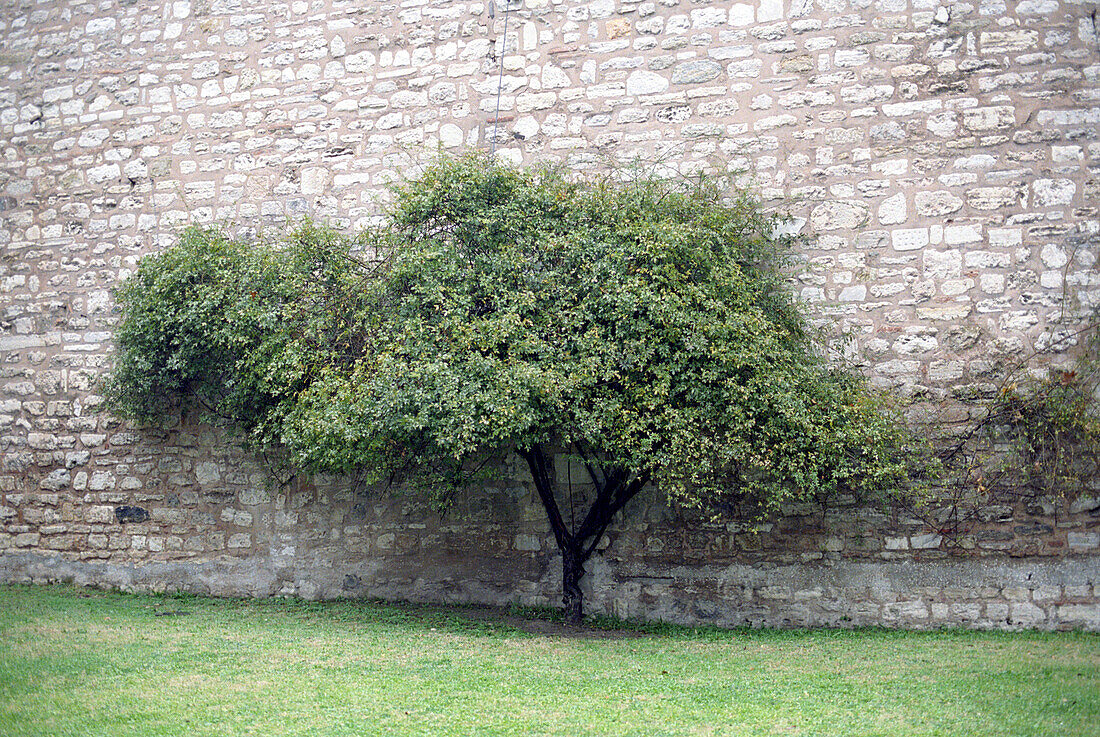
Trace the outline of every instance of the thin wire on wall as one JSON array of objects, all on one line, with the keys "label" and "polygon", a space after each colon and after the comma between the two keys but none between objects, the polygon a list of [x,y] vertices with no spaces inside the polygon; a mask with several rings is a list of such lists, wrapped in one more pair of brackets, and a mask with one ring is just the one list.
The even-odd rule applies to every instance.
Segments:
[{"label": "thin wire on wall", "polygon": [[[500,116],[500,103],[503,80],[504,57],[506,53],[509,10],[509,0],[503,0],[504,8],[504,26],[500,54],[500,62],[498,80],[498,88],[494,116],[494,127],[491,145],[490,156],[494,155],[498,132]],[[490,20],[495,16],[495,4],[491,0],[488,5]]]}]

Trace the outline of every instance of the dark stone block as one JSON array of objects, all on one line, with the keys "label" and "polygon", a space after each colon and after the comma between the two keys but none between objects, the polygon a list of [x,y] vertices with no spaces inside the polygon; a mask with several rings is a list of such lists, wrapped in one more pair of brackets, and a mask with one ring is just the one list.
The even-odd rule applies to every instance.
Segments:
[{"label": "dark stone block", "polygon": [[120,506],[115,508],[115,516],[119,523],[138,523],[147,521],[150,516],[148,511],[144,508],[132,506]]}]

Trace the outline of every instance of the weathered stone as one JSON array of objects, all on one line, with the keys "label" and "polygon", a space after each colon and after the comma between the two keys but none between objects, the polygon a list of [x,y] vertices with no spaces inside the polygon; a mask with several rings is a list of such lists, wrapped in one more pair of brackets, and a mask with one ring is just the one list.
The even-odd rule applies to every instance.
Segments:
[{"label": "weathered stone", "polygon": [[139,523],[147,521],[149,518],[148,510],[140,507],[123,505],[115,508],[114,513],[115,517],[119,523]]},{"label": "weathered stone", "polygon": [[660,93],[665,91],[669,86],[669,80],[662,75],[656,73],[643,70],[639,70],[631,73],[627,79],[626,90],[627,94],[634,95],[647,95]]},{"label": "weathered stone", "polygon": [[819,231],[829,231],[845,229],[854,229],[865,225],[869,220],[869,209],[864,203],[855,201],[830,201],[818,205],[812,210],[809,221],[812,228]]},{"label": "weathered stone", "polygon": [[722,65],[710,60],[692,60],[677,65],[673,70],[671,80],[672,84],[699,84],[716,79],[723,71]]},{"label": "weathered stone", "polygon": [[945,189],[932,192],[917,192],[914,197],[917,214],[928,217],[941,217],[959,211],[963,206],[963,200]]},{"label": "weathered stone", "polygon": [[1073,181],[1068,179],[1038,179],[1032,183],[1036,206],[1045,207],[1064,206],[1072,203],[1077,187]]}]

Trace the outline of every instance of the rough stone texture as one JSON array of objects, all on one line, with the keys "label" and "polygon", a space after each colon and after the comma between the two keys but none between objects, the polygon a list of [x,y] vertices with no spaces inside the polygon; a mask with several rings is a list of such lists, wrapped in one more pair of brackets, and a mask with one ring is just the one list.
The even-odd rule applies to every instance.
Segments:
[{"label": "rough stone texture", "polygon": [[[1035,3],[838,0],[771,0],[731,3],[678,0],[516,0],[490,18],[482,1],[366,3],[355,0],[103,2],[10,0],[0,5],[0,559],[4,579],[57,577],[143,588],[178,587],[223,593],[364,594],[440,599],[549,602],[556,570],[538,505],[520,480],[441,522],[413,502],[365,501],[335,482],[269,492],[262,468],[226,447],[224,437],[189,421],[160,430],[137,430],[97,413],[96,383],[109,366],[115,313],[110,291],[146,253],[165,247],[183,223],[231,222],[249,232],[307,214],[350,229],[372,221],[392,182],[438,148],[491,145],[508,162],[560,161],[579,171],[596,168],[604,156],[657,158],[681,173],[704,169],[717,157],[741,169],[766,202],[789,209],[792,227],[809,236],[796,288],[834,330],[838,349],[863,357],[876,384],[933,401],[985,392],[1001,368],[1077,328],[1081,313],[1100,304],[1096,167],[1100,154],[1100,40],[1086,6],[1065,0]],[[721,528],[693,532],[655,501],[629,514],[591,576],[597,606],[620,613],[725,622],[1097,627],[1098,514],[1051,500],[1033,513],[1025,504],[955,540],[921,524],[848,507],[840,517],[793,513],[760,538]],[[883,597],[829,576],[858,570],[889,584]],[[1002,594],[1025,569],[1044,581],[1027,599]],[[1060,347],[1032,360],[1036,372],[1072,359]],[[937,583],[945,570],[968,578],[962,594]]]}]

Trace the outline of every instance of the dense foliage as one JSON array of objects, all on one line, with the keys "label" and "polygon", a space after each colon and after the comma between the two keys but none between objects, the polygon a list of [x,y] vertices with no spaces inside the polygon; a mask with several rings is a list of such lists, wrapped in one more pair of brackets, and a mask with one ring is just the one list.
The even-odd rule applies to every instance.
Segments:
[{"label": "dense foliage", "polygon": [[[763,514],[788,501],[895,489],[906,474],[899,452],[904,437],[899,425],[866,391],[861,378],[823,361],[778,269],[788,245],[751,197],[723,192],[716,182],[577,180],[551,170],[516,171],[475,156],[441,161],[399,190],[386,228],[351,241],[309,224],[275,242],[244,243],[210,230],[189,230],[175,248],[146,260],[118,294],[125,316],[118,338],[120,353],[110,392],[114,410],[134,418],[155,418],[171,393],[193,392],[256,444],[285,447],[294,465],[311,472],[368,470],[375,476],[444,480],[452,487],[487,459],[515,450],[528,464],[563,556],[567,605],[579,617],[582,567],[614,515],[646,485],[656,485],[678,504],[703,508],[751,500]],[[555,453],[567,453],[588,471],[588,511],[570,523],[563,518],[552,461]]]}]

